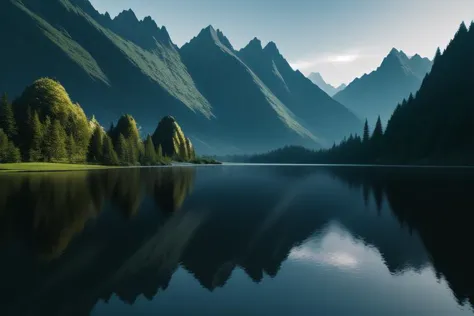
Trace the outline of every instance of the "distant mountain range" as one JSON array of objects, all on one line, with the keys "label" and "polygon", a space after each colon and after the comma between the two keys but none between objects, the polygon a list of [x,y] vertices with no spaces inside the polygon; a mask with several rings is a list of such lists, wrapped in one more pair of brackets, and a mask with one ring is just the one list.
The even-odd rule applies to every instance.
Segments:
[{"label": "distant mountain range", "polygon": [[370,124],[374,125],[377,118],[380,115],[383,122],[386,123],[396,107],[404,98],[408,98],[411,93],[416,93],[420,87],[424,78],[430,71],[433,63],[427,58],[423,58],[418,55],[409,58],[405,53],[394,48],[384,59],[381,65],[374,71],[354,80],[342,91],[334,95],[334,99],[340,102],[346,106],[352,111],[362,120],[368,119]]},{"label": "distant mountain range", "polygon": [[74,100],[78,100],[88,115],[94,115],[102,122],[112,121],[122,114],[132,114],[142,125],[142,134],[151,133],[158,118],[168,115],[175,117],[187,132],[198,152],[205,154],[223,154],[260,152],[288,144],[301,145],[313,148],[328,146],[348,134],[361,130],[363,122],[344,106],[333,100],[298,71],[293,71],[273,42],[262,48],[258,40],[254,40],[244,49],[236,51],[223,33],[211,27],[205,29],[195,38],[180,49],[173,43],[165,27],[160,27],[149,17],[139,21],[132,10],[124,11],[112,19],[110,15],[97,12],[88,0],[52,0],[44,2],[33,0],[5,0],[0,2],[0,34],[9,49],[0,49],[0,59],[3,65],[0,75],[0,90],[8,92],[12,98],[17,97],[26,86],[40,77],[50,77],[61,82]]},{"label": "distant mountain range", "polygon": [[337,87],[337,88],[325,82],[325,81],[320,73],[316,73],[312,72],[308,77],[311,81],[330,96],[332,97],[333,96],[347,87],[347,85],[343,84]]}]

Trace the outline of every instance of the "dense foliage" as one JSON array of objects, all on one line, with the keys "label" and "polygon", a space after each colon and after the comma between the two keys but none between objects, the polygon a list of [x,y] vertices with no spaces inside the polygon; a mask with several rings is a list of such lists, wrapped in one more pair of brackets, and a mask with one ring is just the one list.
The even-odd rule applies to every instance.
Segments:
[{"label": "dense foliage", "polygon": [[[142,142],[137,124],[133,117],[129,115],[124,115],[106,132],[94,117],[89,121],[80,105],[72,102],[64,87],[55,80],[44,78],[36,81],[24,90],[21,96],[12,102],[8,101],[8,97],[5,93],[0,100],[0,163],[25,161],[30,162],[49,162],[88,163],[111,165],[148,165],[167,164],[173,159],[181,161],[190,161],[196,158],[190,140],[186,138],[178,124],[173,120],[173,129],[171,134],[160,135],[159,128],[153,137],[160,142],[155,143],[150,135]],[[159,126],[167,126],[161,122]],[[172,144],[171,150],[167,144]],[[166,144],[165,150],[161,147]]]},{"label": "dense foliage", "polygon": [[196,159],[194,149],[190,141],[184,134],[174,118],[169,115],[161,120],[152,137],[153,142],[156,147],[161,148],[160,151],[164,156],[173,157],[177,160],[182,160],[187,161]]}]

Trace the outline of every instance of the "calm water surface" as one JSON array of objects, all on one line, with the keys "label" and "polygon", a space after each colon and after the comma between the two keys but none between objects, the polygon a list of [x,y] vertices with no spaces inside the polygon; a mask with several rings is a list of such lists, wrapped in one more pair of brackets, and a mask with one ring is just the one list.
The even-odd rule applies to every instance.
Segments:
[{"label": "calm water surface", "polygon": [[83,172],[12,174],[0,174],[0,315],[375,315],[447,315],[474,315],[474,261],[471,257],[473,235],[471,214],[474,206],[474,171],[467,169],[438,169],[284,166],[212,166],[202,167],[149,168]]}]

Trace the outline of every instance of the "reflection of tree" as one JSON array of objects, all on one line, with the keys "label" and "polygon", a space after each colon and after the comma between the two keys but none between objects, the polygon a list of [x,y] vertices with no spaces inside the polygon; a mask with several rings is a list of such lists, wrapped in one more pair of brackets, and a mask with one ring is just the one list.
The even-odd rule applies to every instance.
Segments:
[{"label": "reflection of tree", "polygon": [[48,260],[58,258],[67,247],[74,236],[82,231],[86,223],[100,213],[108,200],[127,218],[132,218],[137,214],[146,192],[150,192],[157,204],[166,210],[174,210],[180,207],[191,190],[194,179],[194,168],[150,168],[144,169],[132,168],[101,171],[81,172],[35,173],[8,175],[0,176],[0,224],[1,230],[0,237],[5,238],[9,235],[22,235],[31,247],[35,249],[40,256]]},{"label": "reflection of tree", "polygon": [[471,248],[472,230],[472,207],[474,203],[474,197],[471,192],[474,187],[474,172],[466,169],[402,168],[391,169],[387,168],[358,168],[356,172],[349,173],[342,170],[335,170],[340,177],[351,182],[357,181],[362,185],[367,185],[374,192],[383,192],[395,217],[399,220],[400,224],[418,232],[429,254],[437,276],[444,276],[459,302],[467,300],[474,306],[474,258],[468,254]]},{"label": "reflection of tree", "polygon": [[15,202],[18,198],[18,193],[20,190],[23,182],[23,178],[18,176],[12,176],[8,174],[0,175],[0,243],[5,240],[10,239],[15,233],[15,221],[18,217],[18,211],[15,207]]},{"label": "reflection of tree", "polygon": [[[151,299],[159,289],[165,289],[180,262],[182,253],[206,214],[183,212],[169,214],[147,210],[153,203],[144,203],[147,195],[156,202],[177,209],[182,205],[193,184],[195,171],[191,168],[140,168],[68,173],[33,173],[12,175],[7,181],[0,180],[0,202],[2,206],[0,214],[2,233],[13,232],[8,241],[12,242],[14,237],[27,246],[28,252],[21,251],[9,260],[4,260],[4,264],[15,261],[19,263],[18,268],[0,269],[11,272],[11,278],[2,278],[3,284],[0,289],[9,289],[8,294],[0,297],[0,314],[30,314],[33,310],[46,314],[87,315],[99,298],[107,299],[114,293],[127,302],[133,302],[140,293]],[[96,217],[93,223],[83,232],[88,221]],[[47,260],[32,260],[36,255]],[[30,304],[22,304],[22,300],[28,300]],[[121,216],[116,216],[118,210]]]},{"label": "reflection of tree", "polygon": [[[115,186],[112,192],[112,200],[126,217],[130,218],[137,214],[138,211],[143,198],[142,193],[143,188],[142,179],[141,169],[133,168],[132,169],[114,170],[110,170],[107,174],[108,178],[116,179]],[[109,184],[112,181],[108,181]]]},{"label": "reflection of tree", "polygon": [[[420,180],[397,172],[395,177],[389,171],[369,172],[365,169],[351,170],[335,168],[312,174],[265,168],[262,179],[252,170],[252,181],[219,178],[215,181],[202,181],[200,189],[184,204],[185,197],[191,192],[196,174],[195,168],[139,168],[66,174],[23,175],[13,189],[0,191],[0,201],[7,201],[8,210],[3,217],[16,225],[13,230],[28,244],[35,245],[42,255],[57,259],[45,264],[19,268],[13,276],[25,275],[23,284],[13,277],[11,282],[15,295],[31,302],[30,307],[53,314],[58,311],[75,311],[75,315],[87,315],[99,299],[107,300],[114,294],[126,303],[133,303],[140,294],[150,299],[167,287],[173,274],[180,264],[195,276],[202,286],[210,290],[224,286],[236,268],[243,269],[254,282],[259,282],[266,276],[275,277],[292,248],[301,244],[316,232],[321,232],[333,218],[356,237],[378,248],[384,257],[391,272],[399,271],[414,258],[413,268],[428,260],[420,252],[421,242],[411,237],[406,229],[400,231],[397,220],[383,220],[365,209],[361,198],[359,214],[341,200],[359,190],[373,208],[384,209],[391,207],[399,220],[419,232],[432,256],[436,270],[447,278],[454,291],[460,299],[468,297],[473,278],[467,269],[473,262],[458,262],[470,239],[465,230],[469,225],[461,203],[472,202],[461,185],[471,184],[447,179],[454,187],[446,192],[442,181]],[[18,314],[19,303],[14,304],[0,296],[0,303]],[[90,218],[100,213],[83,234],[79,233]],[[332,198],[325,198],[327,186],[336,192]],[[460,209],[451,215],[443,211],[453,207]],[[335,177],[350,185],[349,190]],[[453,214],[463,221],[456,224]],[[458,226],[462,231],[451,232]],[[27,261],[29,257],[14,258]]]},{"label": "reflection of tree", "polygon": [[147,182],[149,185],[149,189],[154,198],[155,202],[162,210],[172,212],[178,210],[183,205],[185,198],[192,192],[195,175],[195,168],[180,167],[182,168],[163,168],[158,172],[147,174]]},{"label": "reflection of tree", "polygon": [[[8,222],[12,231],[16,231],[16,234],[25,234],[28,242],[38,253],[42,257],[49,259],[57,258],[65,249],[74,235],[82,230],[87,220],[97,215],[100,210],[92,202],[86,173],[77,173],[71,172],[50,174],[41,173],[24,175],[11,176],[13,183],[6,191],[2,190],[0,194],[2,198],[7,200],[6,209],[8,218],[4,219],[2,223]],[[9,219],[14,219],[13,223]]]},{"label": "reflection of tree", "polygon": [[40,254],[48,258],[56,258],[65,250],[74,235],[82,231],[86,223],[89,219],[94,217],[100,212],[100,208],[97,208],[92,201],[87,174],[82,172],[74,173],[59,173],[54,175],[44,174],[34,174],[29,177],[29,194],[28,199],[30,204],[33,217],[33,234],[35,237],[34,242]]}]

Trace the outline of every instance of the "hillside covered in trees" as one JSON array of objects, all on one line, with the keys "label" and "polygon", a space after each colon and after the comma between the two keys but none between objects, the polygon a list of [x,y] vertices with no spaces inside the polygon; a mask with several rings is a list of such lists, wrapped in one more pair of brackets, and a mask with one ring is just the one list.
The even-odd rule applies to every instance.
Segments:
[{"label": "hillside covered in trees", "polygon": [[[304,150],[305,160],[314,163],[382,164],[461,165],[474,165],[474,135],[473,131],[474,115],[474,78],[472,74],[474,67],[474,21],[469,28],[463,23],[446,49],[443,53],[438,49],[431,72],[424,79],[420,90],[397,106],[384,130],[379,117],[374,131],[370,133],[367,122],[362,136],[351,136],[332,149],[320,151]],[[289,148],[250,158],[251,162],[297,162],[304,159],[291,153],[296,151]]]},{"label": "hillside covered in trees", "polygon": [[122,115],[115,126],[113,123],[107,131],[94,117],[89,120],[80,105],[72,102],[68,94],[62,85],[55,80],[44,78],[36,81],[25,89],[20,97],[10,102],[6,93],[2,97],[0,103],[0,163],[11,162],[52,162],[85,163],[132,166],[137,165],[153,165],[168,164],[171,160],[186,161],[195,161],[195,152],[190,140],[184,134],[175,119],[169,116],[164,118],[159,124],[153,136],[149,135],[142,141],[135,119],[130,115]]}]

